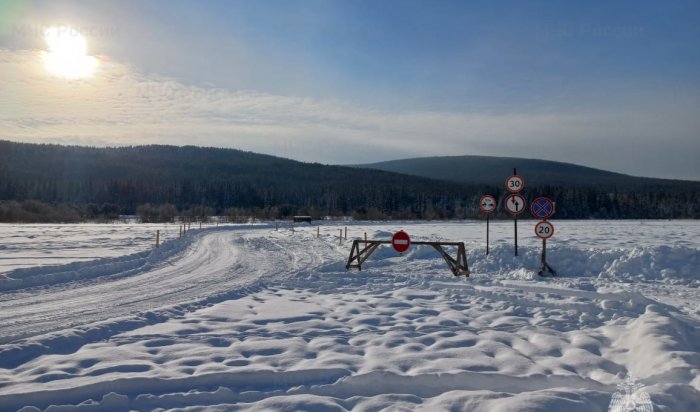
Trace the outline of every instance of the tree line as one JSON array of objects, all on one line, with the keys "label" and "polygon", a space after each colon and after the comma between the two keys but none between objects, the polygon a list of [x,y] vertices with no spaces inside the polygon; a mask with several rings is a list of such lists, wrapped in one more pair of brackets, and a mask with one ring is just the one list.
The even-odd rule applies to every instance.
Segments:
[{"label": "tree line", "polygon": [[[456,183],[366,169],[306,163],[229,149],[159,146],[100,148],[24,144],[0,141],[0,222],[71,222],[89,220],[115,220],[121,215],[138,215],[142,221],[165,222],[181,217],[191,220],[200,220],[213,215],[226,216],[233,220],[243,220],[251,217],[263,219],[285,219],[295,215],[309,215],[317,219],[327,216],[351,216],[357,219],[460,219],[481,217],[477,203],[483,194],[496,195],[500,204],[495,217],[509,216],[502,208],[502,200],[507,194],[502,187]],[[700,190],[695,186],[688,188],[658,185],[627,190],[622,186],[538,186],[525,188],[524,194],[529,201],[543,194],[557,202],[557,218],[579,219],[596,218],[639,218],[643,219],[700,218]]]}]

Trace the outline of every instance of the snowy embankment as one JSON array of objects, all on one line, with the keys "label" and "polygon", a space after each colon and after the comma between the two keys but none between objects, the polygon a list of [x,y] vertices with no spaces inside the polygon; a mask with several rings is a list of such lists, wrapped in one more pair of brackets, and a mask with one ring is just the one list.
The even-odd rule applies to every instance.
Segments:
[{"label": "snowy embankment", "polygon": [[[323,228],[319,239],[314,228],[276,231],[271,227],[206,229],[166,243],[162,249],[61,266],[30,268],[8,272],[0,297],[0,410],[42,410],[64,405],[60,410],[152,410],[157,408],[195,410],[356,410],[403,409],[485,411],[607,411],[613,393],[628,373],[634,375],[650,395],[656,411],[692,411],[700,404],[700,250],[697,242],[700,224],[693,222],[561,222],[548,250],[550,263],[562,276],[555,278],[538,278],[539,242],[532,236],[522,236],[519,257],[514,257],[510,240],[512,223],[493,224],[491,255],[484,256],[483,225],[477,223],[401,224],[416,239],[465,240],[472,277],[455,279],[433,249],[416,247],[400,257],[388,247],[380,248],[359,273],[344,270],[350,242],[338,243],[338,227]],[[357,224],[349,228],[351,237],[386,238],[397,226]]]}]

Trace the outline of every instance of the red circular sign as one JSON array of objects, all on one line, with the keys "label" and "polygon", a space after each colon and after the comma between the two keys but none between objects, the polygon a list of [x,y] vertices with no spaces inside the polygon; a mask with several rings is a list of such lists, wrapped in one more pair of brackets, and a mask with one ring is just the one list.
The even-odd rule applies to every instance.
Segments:
[{"label": "red circular sign", "polygon": [[539,238],[546,239],[550,238],[554,233],[554,226],[549,221],[543,220],[535,224],[535,233]]},{"label": "red circular sign", "polygon": [[481,197],[480,202],[480,208],[483,212],[487,212],[488,213],[494,211],[496,208],[496,200],[493,196],[489,195],[486,195]]},{"label": "red circular sign", "polygon": [[525,184],[524,180],[521,176],[517,175],[510,175],[506,180],[505,185],[507,190],[512,193],[518,193],[524,189]]},{"label": "red circular sign", "polygon": [[409,235],[405,232],[401,230],[395,233],[392,237],[391,243],[393,248],[400,253],[404,253],[409,247],[411,242]]},{"label": "red circular sign", "polygon": [[534,217],[542,219],[546,219],[552,216],[555,212],[555,207],[554,202],[550,199],[546,197],[539,197],[534,200],[531,204],[531,212]]},{"label": "red circular sign", "polygon": [[518,215],[522,213],[525,209],[526,205],[526,201],[524,197],[518,194],[508,194],[505,199],[505,209],[513,215]]}]

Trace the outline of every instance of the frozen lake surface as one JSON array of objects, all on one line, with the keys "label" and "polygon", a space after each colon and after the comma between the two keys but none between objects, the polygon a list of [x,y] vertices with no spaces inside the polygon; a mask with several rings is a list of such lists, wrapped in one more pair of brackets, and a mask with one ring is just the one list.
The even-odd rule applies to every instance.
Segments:
[{"label": "frozen lake surface", "polygon": [[93,260],[99,258],[121,256],[149,249],[156,244],[156,231],[160,231],[161,240],[167,240],[179,237],[179,224],[142,224],[124,223],[122,224],[83,224],[69,225],[47,224],[0,224],[0,275],[18,268],[29,267],[40,265],[55,265],[79,261]]},{"label": "frozen lake surface", "polygon": [[[345,224],[323,224],[317,239],[315,226],[275,229],[274,225],[209,227],[178,237],[178,225],[0,225],[0,410],[44,410],[63,405],[63,410],[341,410],[605,411],[627,375],[633,375],[658,411],[696,411],[700,395],[700,221],[555,221],[556,233],[548,243],[548,259],[560,276],[546,279],[537,276],[541,243],[533,234],[534,221],[519,221],[519,257],[513,256],[513,221],[491,222],[491,254],[485,257],[485,224],[481,222],[443,222],[349,223],[348,237],[386,239],[401,228],[417,240],[465,241],[471,276],[455,278],[433,248],[415,246],[401,257],[388,246],[378,249],[359,271],[345,271],[351,240],[339,242],[338,234]],[[154,250],[156,229],[166,241]]]}]

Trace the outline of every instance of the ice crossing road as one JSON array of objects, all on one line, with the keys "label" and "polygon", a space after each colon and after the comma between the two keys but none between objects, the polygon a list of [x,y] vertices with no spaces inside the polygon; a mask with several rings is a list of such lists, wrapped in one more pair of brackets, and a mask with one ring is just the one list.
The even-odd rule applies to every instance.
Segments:
[{"label": "ice crossing road", "polygon": [[[264,229],[248,230],[215,230],[192,234],[187,246],[165,260],[156,260],[154,265],[149,265],[146,258],[141,267],[134,268],[130,266],[109,270],[109,263],[100,262],[100,270],[107,270],[108,275],[88,279],[50,284],[43,286],[0,293],[0,344],[51,332],[88,325],[96,322],[160,310],[179,305],[200,305],[222,301],[233,291],[238,291],[257,282],[281,276],[278,268],[286,268],[289,273],[304,265],[313,265],[312,261],[299,262],[299,257],[285,252],[284,248],[274,244],[260,245],[261,242],[272,243],[273,241],[254,233]],[[279,251],[265,254],[265,250]]]}]

